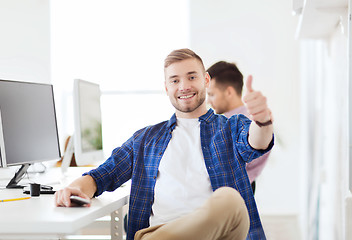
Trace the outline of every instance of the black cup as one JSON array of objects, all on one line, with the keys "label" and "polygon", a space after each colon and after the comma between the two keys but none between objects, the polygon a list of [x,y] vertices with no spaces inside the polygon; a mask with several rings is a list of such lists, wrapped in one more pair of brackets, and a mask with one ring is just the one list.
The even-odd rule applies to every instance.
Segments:
[{"label": "black cup", "polygon": [[40,184],[35,183],[31,183],[30,186],[30,195],[33,197],[40,196]]}]

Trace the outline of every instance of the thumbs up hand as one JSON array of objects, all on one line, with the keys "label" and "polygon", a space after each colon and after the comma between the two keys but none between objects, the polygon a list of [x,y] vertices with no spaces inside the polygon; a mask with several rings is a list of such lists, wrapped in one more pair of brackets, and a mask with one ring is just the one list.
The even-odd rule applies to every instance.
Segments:
[{"label": "thumbs up hand", "polygon": [[243,98],[243,101],[250,115],[251,120],[255,121],[257,124],[266,123],[272,120],[271,113],[271,112],[267,105],[267,100],[265,96],[259,91],[255,91],[252,86],[253,76],[249,75],[245,83],[246,89],[247,90]]},{"label": "thumbs up hand", "polygon": [[251,75],[250,74],[247,78],[247,79],[245,83],[247,91],[248,92],[252,92],[254,91],[252,87],[253,76]]}]

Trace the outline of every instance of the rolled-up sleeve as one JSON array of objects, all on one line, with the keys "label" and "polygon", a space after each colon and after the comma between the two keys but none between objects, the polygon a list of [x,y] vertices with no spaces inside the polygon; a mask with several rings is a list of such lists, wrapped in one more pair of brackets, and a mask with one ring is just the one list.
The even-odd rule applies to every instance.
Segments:
[{"label": "rolled-up sleeve", "polygon": [[133,153],[133,137],[132,137],[127,141],[120,147],[114,149],[110,157],[102,164],[98,168],[94,169],[82,175],[90,175],[95,181],[97,186],[97,190],[94,196],[98,196],[105,191],[113,191],[131,178],[132,171]]},{"label": "rolled-up sleeve", "polygon": [[251,122],[252,121],[245,116],[241,114],[238,115],[234,115],[229,119],[234,143],[233,145],[234,147],[234,151],[238,151],[238,152],[244,161],[248,163],[257,158],[261,156],[271,150],[274,145],[274,133],[272,139],[267,149],[263,150],[258,150],[251,147],[248,140],[249,133],[249,129]]}]

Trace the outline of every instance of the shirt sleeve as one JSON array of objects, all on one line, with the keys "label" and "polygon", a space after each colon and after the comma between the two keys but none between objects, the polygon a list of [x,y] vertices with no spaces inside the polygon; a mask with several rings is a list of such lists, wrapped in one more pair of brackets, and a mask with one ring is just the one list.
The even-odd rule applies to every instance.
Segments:
[{"label": "shirt sleeve", "polygon": [[252,121],[245,116],[241,114],[238,115],[235,115],[229,119],[231,127],[232,135],[234,143],[234,150],[238,152],[244,161],[248,163],[257,158],[261,156],[271,150],[274,144],[274,133],[272,139],[267,149],[263,150],[258,150],[251,147],[248,141],[249,129],[251,122]]},{"label": "shirt sleeve", "polygon": [[90,175],[95,181],[97,186],[97,190],[94,196],[98,196],[105,191],[113,191],[131,178],[132,171],[133,151],[133,136],[121,146],[114,149],[110,157],[101,165],[97,168],[92,170],[82,175]]},{"label": "shirt sleeve", "polygon": [[270,151],[260,157],[255,159],[246,165],[246,168],[249,179],[251,183],[258,177],[266,165],[268,158],[270,154]]}]

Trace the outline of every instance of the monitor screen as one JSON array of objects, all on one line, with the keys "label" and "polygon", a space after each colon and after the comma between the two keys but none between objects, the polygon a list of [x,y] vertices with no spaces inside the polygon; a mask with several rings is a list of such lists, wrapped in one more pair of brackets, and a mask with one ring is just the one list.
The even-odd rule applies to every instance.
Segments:
[{"label": "monitor screen", "polygon": [[0,135],[1,159],[3,167],[53,160],[58,160],[60,157],[60,151],[54,99],[52,85],[35,83],[12,81],[4,80],[0,80],[0,122],[1,120]]},{"label": "monitor screen", "polygon": [[100,94],[101,96],[100,88],[98,84],[78,79],[75,79],[74,86],[74,123],[75,127],[74,142],[74,150],[77,166],[96,164],[96,163],[104,160],[103,152],[102,131],[102,122],[100,102]]}]

